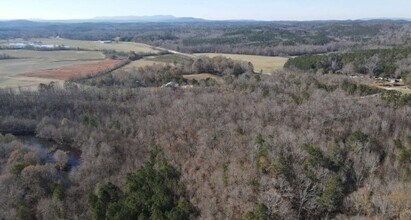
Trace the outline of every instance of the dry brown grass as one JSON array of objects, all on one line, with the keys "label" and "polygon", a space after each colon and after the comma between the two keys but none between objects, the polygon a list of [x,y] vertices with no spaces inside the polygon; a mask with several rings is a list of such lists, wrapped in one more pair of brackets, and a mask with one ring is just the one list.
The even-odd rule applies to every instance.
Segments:
[{"label": "dry brown grass", "polygon": [[285,63],[287,62],[288,58],[282,57],[273,57],[265,56],[249,55],[231,54],[209,53],[200,53],[194,55],[199,56],[204,56],[211,57],[222,56],[233,59],[234,60],[239,60],[243,61],[250,62],[254,65],[254,69],[256,72],[271,73],[275,70],[278,70],[283,69]]},{"label": "dry brown grass", "polygon": [[61,68],[44,70],[23,74],[21,76],[32,77],[52,79],[67,80],[74,77],[79,77],[93,75],[105,70],[114,68],[114,67],[122,62],[121,60],[111,60],[107,59],[102,61],[84,64],[79,65],[75,65]]}]

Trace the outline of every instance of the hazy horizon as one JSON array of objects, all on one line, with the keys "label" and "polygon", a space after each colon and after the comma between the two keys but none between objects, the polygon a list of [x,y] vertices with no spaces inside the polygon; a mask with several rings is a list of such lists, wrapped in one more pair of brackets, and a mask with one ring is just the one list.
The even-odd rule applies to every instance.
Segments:
[{"label": "hazy horizon", "polygon": [[9,20],[22,19],[65,20],[88,19],[99,17],[138,16],[170,15],[178,17],[193,17],[214,20],[236,20],[240,19],[261,20],[297,20],[301,21],[310,20],[350,20],[374,18],[387,18],[410,19],[409,10],[411,7],[411,1],[403,0],[395,0],[391,1],[381,0],[365,0],[361,1],[347,0],[338,0],[331,2],[324,0],[261,0],[258,3],[246,0],[228,0],[223,2],[215,0],[206,1],[202,0],[193,1],[183,0],[165,1],[167,0],[142,0],[137,2],[132,0],[119,0],[114,3],[108,0],[92,0],[86,1],[74,0],[70,1],[54,0],[4,0],[0,2],[0,20]]}]

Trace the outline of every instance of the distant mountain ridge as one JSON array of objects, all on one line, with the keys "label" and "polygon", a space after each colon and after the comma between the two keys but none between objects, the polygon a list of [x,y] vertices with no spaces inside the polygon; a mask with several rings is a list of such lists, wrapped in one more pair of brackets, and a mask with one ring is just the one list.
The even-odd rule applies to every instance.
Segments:
[{"label": "distant mountain ridge", "polygon": [[108,16],[98,17],[87,19],[76,19],[58,20],[36,19],[28,19],[4,20],[0,20],[0,25],[3,27],[30,26],[40,26],[49,24],[54,23],[71,24],[82,23],[189,23],[212,22],[262,22],[283,24],[304,23],[315,22],[315,23],[338,22],[359,22],[368,21],[385,22],[383,21],[410,22],[411,19],[403,18],[369,18],[350,20],[314,20],[308,21],[280,20],[276,21],[244,19],[242,20],[231,19],[223,20],[209,20],[200,18],[190,17],[178,17],[170,15],[156,15],[154,16]]},{"label": "distant mountain ridge", "polygon": [[89,19],[79,19],[57,20],[53,20],[33,19],[29,21],[41,22],[64,23],[156,23],[179,22],[183,23],[198,22],[205,22],[209,20],[191,17],[178,17],[170,15],[156,15],[154,16],[109,16],[97,17]]},{"label": "distant mountain ridge", "polygon": [[90,20],[95,21],[102,21],[121,22],[201,22],[208,21],[205,19],[190,17],[178,17],[170,15],[156,15],[154,16],[126,16],[108,17],[110,16],[102,17],[97,17]]}]

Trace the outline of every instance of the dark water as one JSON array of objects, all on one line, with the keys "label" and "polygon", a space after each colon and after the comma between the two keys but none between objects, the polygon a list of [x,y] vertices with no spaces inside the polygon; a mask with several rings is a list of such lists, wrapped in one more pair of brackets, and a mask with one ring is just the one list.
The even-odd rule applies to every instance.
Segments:
[{"label": "dark water", "polygon": [[38,138],[31,136],[24,136],[19,138],[26,148],[35,151],[41,159],[44,164],[56,164],[55,157],[55,153],[57,150],[61,150],[67,153],[68,159],[68,169],[72,169],[80,164],[80,153],[75,151],[71,149],[66,146],[61,146],[54,142]]}]

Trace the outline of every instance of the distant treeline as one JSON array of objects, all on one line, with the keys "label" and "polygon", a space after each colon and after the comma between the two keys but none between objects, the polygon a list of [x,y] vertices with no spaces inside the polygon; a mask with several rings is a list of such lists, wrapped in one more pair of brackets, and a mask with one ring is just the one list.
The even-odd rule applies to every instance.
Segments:
[{"label": "distant treeline", "polygon": [[[156,65],[143,67],[133,70],[125,71],[120,74],[115,72],[99,74],[95,76],[93,76],[71,80],[74,82],[92,86],[105,87],[111,86],[131,88],[144,87],[158,87],[170,82],[173,82],[181,84],[190,84],[188,80],[184,79],[182,75],[199,74],[206,73],[218,76],[230,76],[237,77],[246,73],[254,73],[254,68],[252,64],[248,62],[239,61],[235,61],[231,59],[220,56],[212,58],[202,57],[194,59],[190,59],[183,63],[179,63],[175,66],[167,65],[168,66],[160,65]],[[196,83],[195,81],[191,83]]]},{"label": "distant treeline", "polygon": [[2,55],[0,52],[0,60],[11,59],[15,58],[9,55],[4,53]]},{"label": "distant treeline", "polygon": [[335,53],[324,55],[306,55],[290,59],[285,65],[285,68],[296,68],[300,70],[327,73],[338,73],[349,74],[353,73],[368,74],[380,77],[403,77],[410,73],[411,69],[411,64],[410,60],[411,52],[411,48],[397,48],[395,49],[386,49],[364,50],[347,53]]},{"label": "distant treeline", "polygon": [[399,21],[370,21],[330,22],[292,22],[288,23],[268,22],[222,22],[190,23],[152,23],[148,24],[138,23],[119,24],[101,23],[66,24],[32,23],[17,25],[9,25],[0,23],[0,39],[25,38],[58,36],[71,39],[89,40],[113,39],[119,37],[121,41],[140,42],[189,53],[208,52],[250,54],[275,56],[280,55],[295,55],[323,53],[370,46],[390,46],[411,44],[411,22]]}]

